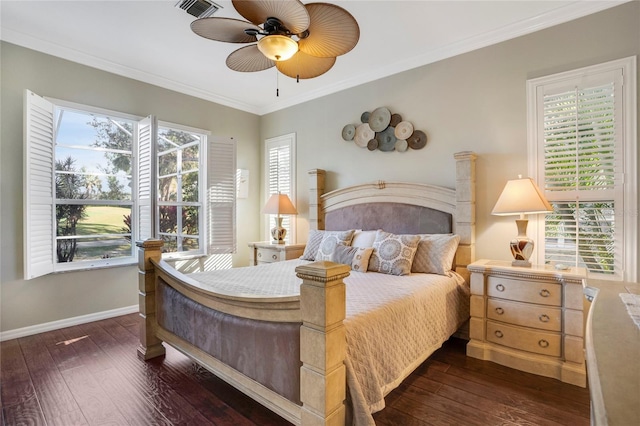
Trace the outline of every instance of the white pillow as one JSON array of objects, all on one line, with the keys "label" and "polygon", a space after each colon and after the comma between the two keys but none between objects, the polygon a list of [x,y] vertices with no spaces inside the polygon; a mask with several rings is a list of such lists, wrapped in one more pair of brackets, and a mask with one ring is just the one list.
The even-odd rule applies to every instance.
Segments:
[{"label": "white pillow", "polygon": [[376,237],[377,230],[372,230],[366,231],[360,230],[356,230],[354,234],[351,246],[356,247],[372,247]]},{"label": "white pillow", "polygon": [[350,266],[352,270],[359,272],[366,272],[368,267],[370,257],[373,251],[372,247],[364,248],[366,247],[358,247],[337,245],[334,250],[331,260],[333,262],[348,265]]},{"label": "white pillow", "polygon": [[398,235],[378,230],[373,247],[374,249],[369,262],[368,271],[379,272],[394,275],[405,275],[410,273],[412,264],[420,238],[418,235]]},{"label": "white pillow", "polygon": [[324,235],[318,249],[315,259],[317,261],[331,261],[333,252],[338,244],[346,245],[346,246],[350,245],[354,234],[354,230],[350,230],[346,231],[325,231]]},{"label": "white pillow", "polygon": [[449,234],[421,234],[417,250],[412,265],[411,272],[430,273],[445,275],[451,270],[456,251],[460,240],[459,235]]}]

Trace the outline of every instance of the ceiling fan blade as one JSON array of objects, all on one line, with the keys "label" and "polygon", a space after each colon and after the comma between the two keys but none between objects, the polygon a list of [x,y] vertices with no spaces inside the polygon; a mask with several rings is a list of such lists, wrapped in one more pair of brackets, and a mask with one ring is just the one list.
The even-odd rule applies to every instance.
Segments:
[{"label": "ceiling fan blade", "polygon": [[194,33],[208,39],[225,42],[238,43],[249,43],[258,41],[256,35],[247,35],[243,30],[248,29],[262,30],[261,28],[249,22],[236,19],[212,17],[208,17],[195,20],[191,24],[191,28]]},{"label": "ceiling fan blade", "polygon": [[325,3],[311,3],[306,5],[307,10],[311,18],[311,22],[308,29],[309,33],[308,37],[299,40],[299,49],[304,52],[310,55],[320,57],[334,57],[342,55],[348,52],[354,48],[359,39],[360,32],[358,24],[354,17],[344,9],[336,5]]},{"label": "ceiling fan blade", "polygon": [[309,26],[310,22],[310,18],[304,4],[298,0],[232,0],[233,5],[240,15],[257,25],[260,25],[266,22],[267,18],[277,18],[291,33],[296,34],[303,33]]},{"label": "ceiling fan blade", "polygon": [[321,75],[328,71],[335,64],[336,58],[325,58],[312,56],[300,51],[298,51],[292,58],[286,61],[280,61],[276,62],[276,66],[281,73],[293,78],[307,79],[316,77]]},{"label": "ceiling fan blade", "polygon": [[258,50],[257,45],[252,45],[240,48],[231,53],[226,59],[226,63],[229,68],[235,71],[244,72],[255,72],[264,70],[273,67],[275,62],[267,58]]}]

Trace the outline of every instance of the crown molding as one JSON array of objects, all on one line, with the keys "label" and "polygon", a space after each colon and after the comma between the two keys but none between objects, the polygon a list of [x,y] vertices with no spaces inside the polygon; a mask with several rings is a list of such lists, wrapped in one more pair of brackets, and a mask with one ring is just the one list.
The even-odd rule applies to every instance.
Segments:
[{"label": "crown molding", "polygon": [[0,39],[7,42],[87,66],[146,83],[216,103],[225,106],[255,114],[259,114],[258,108],[254,105],[240,102],[224,96],[176,81],[151,73],[106,60],[74,49],[34,37],[5,27],[1,29]]},{"label": "crown molding", "polygon": [[14,44],[132,79],[147,83],[229,107],[261,116],[273,112],[287,108],[344,90],[451,57],[544,29],[635,0],[614,0],[612,1],[578,1],[534,17],[511,24],[507,26],[426,52],[403,61],[396,62],[319,89],[263,106],[240,102],[230,98],[151,73],[102,59],[86,53],[27,35],[5,27],[1,30],[0,39]]}]

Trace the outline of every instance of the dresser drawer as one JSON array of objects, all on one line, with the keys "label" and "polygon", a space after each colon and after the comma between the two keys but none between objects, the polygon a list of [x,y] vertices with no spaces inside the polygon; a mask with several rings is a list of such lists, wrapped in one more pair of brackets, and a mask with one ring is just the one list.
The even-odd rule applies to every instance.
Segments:
[{"label": "dresser drawer", "polygon": [[490,342],[520,350],[556,357],[561,357],[561,335],[549,332],[526,329],[520,327],[512,326],[491,321],[487,321],[487,332],[486,340]]},{"label": "dresser drawer", "polygon": [[554,307],[509,301],[505,300],[488,298],[487,303],[487,318],[511,324],[551,331],[561,331],[562,327],[562,309]]},{"label": "dresser drawer", "polygon": [[497,276],[489,276],[487,279],[487,295],[491,297],[531,303],[555,306],[561,306],[562,302],[562,286],[558,284],[515,279]]},{"label": "dresser drawer", "polygon": [[258,248],[257,250],[256,259],[258,263],[266,263],[277,262],[281,260],[280,254],[283,253],[276,250],[264,248]]}]

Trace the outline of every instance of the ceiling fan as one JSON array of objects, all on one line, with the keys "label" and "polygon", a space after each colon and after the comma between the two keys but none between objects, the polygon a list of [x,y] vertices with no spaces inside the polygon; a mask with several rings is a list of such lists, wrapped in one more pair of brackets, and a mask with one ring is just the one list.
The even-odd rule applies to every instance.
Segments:
[{"label": "ceiling fan", "polygon": [[211,40],[234,43],[254,43],[236,50],[226,58],[226,64],[230,69],[241,72],[256,72],[276,66],[281,73],[296,79],[307,79],[319,76],[331,69],[337,58],[353,49],[359,40],[359,26],[351,14],[341,7],[327,3],[314,3],[304,4],[298,0],[232,0],[233,7],[248,21],[233,18],[211,17],[201,18],[192,22],[191,29],[197,34]]}]

